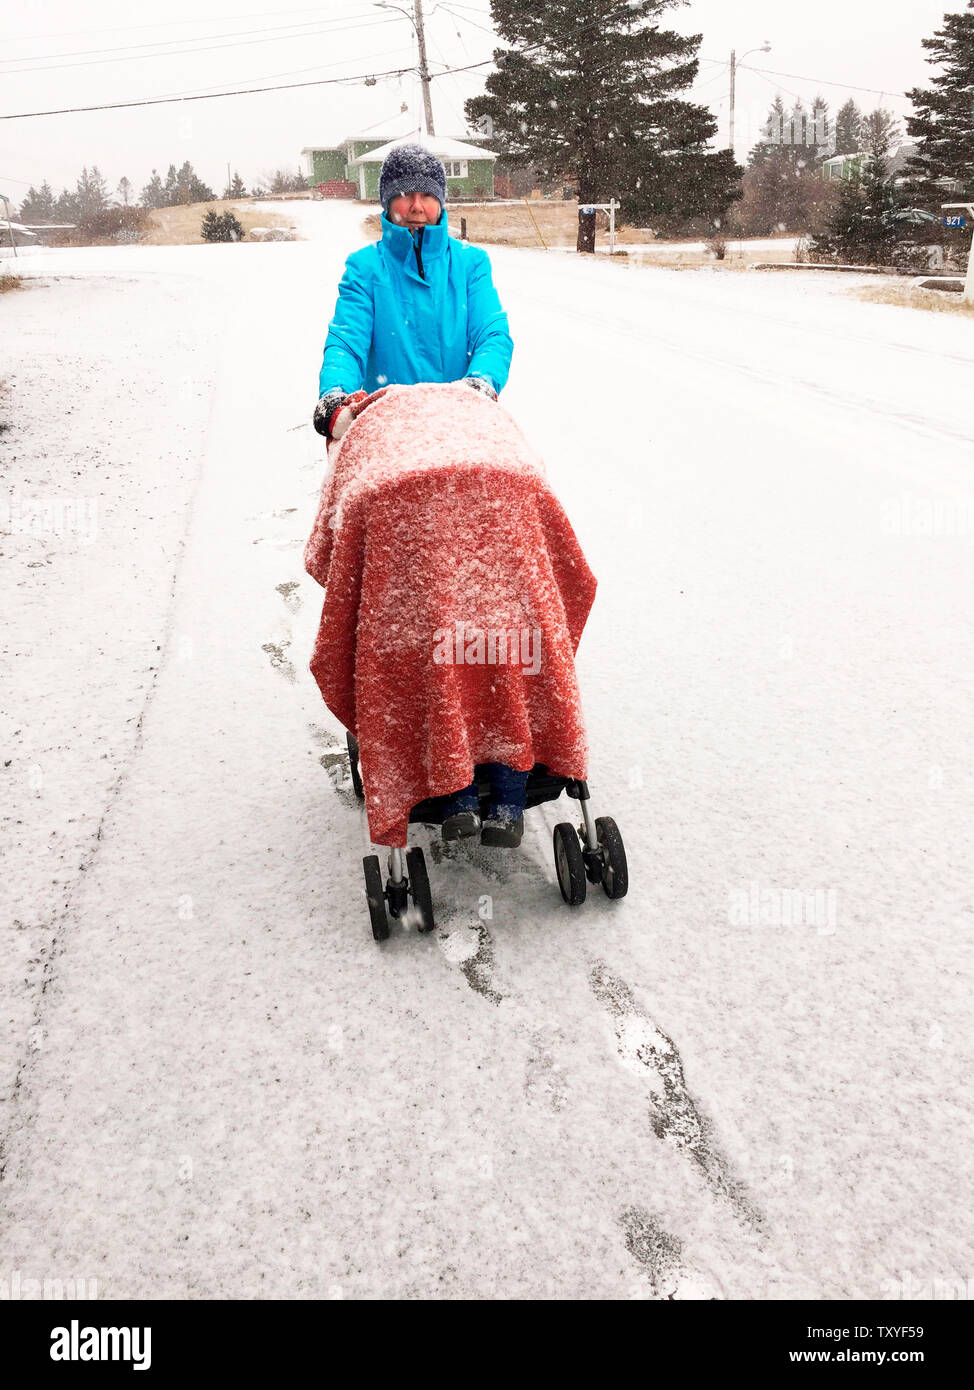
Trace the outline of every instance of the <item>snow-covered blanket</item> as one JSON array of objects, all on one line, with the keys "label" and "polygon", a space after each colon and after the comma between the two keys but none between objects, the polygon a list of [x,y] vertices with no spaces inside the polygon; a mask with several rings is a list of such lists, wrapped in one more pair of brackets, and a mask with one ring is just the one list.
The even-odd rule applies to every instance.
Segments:
[{"label": "snow-covered blanket", "polygon": [[543,466],[503,407],[463,385],[452,383],[390,388],[364,410],[331,451],[318,514],[304,554],[306,570],[326,591],[311,668],[327,706],[357,738],[372,842],[404,846],[410,808],[427,797],[445,794],[470,784],[476,763],[496,761],[524,771],[540,761],[559,776],[587,777],[587,746],[573,660],[597,587],[564,510],[547,486]]}]

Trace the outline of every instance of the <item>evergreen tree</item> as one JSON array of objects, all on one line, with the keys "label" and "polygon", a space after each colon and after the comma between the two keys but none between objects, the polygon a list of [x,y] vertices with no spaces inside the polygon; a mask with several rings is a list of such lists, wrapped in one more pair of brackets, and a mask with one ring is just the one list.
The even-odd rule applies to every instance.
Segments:
[{"label": "evergreen tree", "polygon": [[818,161],[831,156],[835,152],[836,138],[835,123],[830,118],[828,101],[819,94],[813,100],[811,110],[806,129],[806,144],[814,153],[814,158]]},{"label": "evergreen tree", "polygon": [[223,195],[225,199],[234,199],[246,196],[246,188],[238,172],[234,171],[232,182],[225,189]]},{"label": "evergreen tree", "polygon": [[762,235],[783,231],[807,231],[823,198],[828,195],[821,176],[820,161],[832,150],[835,135],[828,116],[828,103],[818,95],[807,112],[800,99],[790,111],[786,109],[779,93],[770,109],[761,138],[751,152],[744,180],[744,197],[740,217],[746,231]]},{"label": "evergreen tree", "polygon": [[861,133],[862,115],[854,99],[850,99],[839,109],[836,120],[836,137],[834,154],[840,155],[857,153],[861,147]]},{"label": "evergreen tree", "polygon": [[64,189],[56,200],[54,210],[57,222],[76,223],[80,216],[80,201],[77,193]]},{"label": "evergreen tree", "polygon": [[139,200],[144,208],[156,209],[166,206],[166,195],[164,187],[157,171],[153,168],[151,179],[145,186]]},{"label": "evergreen tree", "polygon": [[930,89],[915,88],[907,93],[914,105],[917,114],[907,118],[907,133],[917,141],[917,151],[907,164],[915,191],[934,202],[951,181],[958,181],[964,194],[974,193],[974,29],[974,0],[968,0],[966,11],[944,15],[943,27],[921,42],[930,55],[926,61],[942,70],[932,77]]},{"label": "evergreen tree", "polygon": [[241,240],[243,236],[243,227],[232,211],[228,210],[222,214],[218,214],[211,208],[205,214],[201,223],[201,239],[206,242],[236,242]]},{"label": "evergreen tree", "polygon": [[199,178],[187,159],[181,167],[175,178],[173,198],[176,204],[182,205],[213,200],[215,196],[214,191]]},{"label": "evergreen tree", "polygon": [[897,246],[909,232],[902,218],[904,209],[901,195],[890,172],[891,157],[898,138],[898,126],[888,111],[878,108],[862,121],[862,135],[865,158],[860,162],[854,162],[841,184],[839,199],[826,228],[812,239],[813,258],[837,260],[855,264],[888,265],[897,260]]},{"label": "evergreen tree", "polygon": [[89,170],[85,166],[76,184],[76,193],[80,216],[88,216],[103,211],[108,205],[107,186],[96,165]]},{"label": "evergreen tree", "polygon": [[164,185],[164,206],[175,206],[180,202],[179,194],[178,177],[175,164],[171,163],[168,169]]},{"label": "evergreen tree", "polygon": [[42,223],[55,221],[55,214],[56,204],[53,191],[45,179],[39,190],[35,190],[32,186],[28,189],[28,193],[21,204],[18,215],[23,222],[38,222]]},{"label": "evergreen tree", "polygon": [[304,190],[308,186],[305,176],[299,171],[296,175],[284,169],[277,169],[270,180],[270,192],[277,194]]},{"label": "evergreen tree", "polygon": [[871,155],[887,161],[900,142],[901,134],[899,125],[893,113],[879,106],[861,119],[860,148]]},{"label": "evergreen tree", "polygon": [[123,176],[119,182],[116,190],[123,206],[127,207],[131,204],[132,189],[131,183],[127,177]]},{"label": "evergreen tree", "polygon": [[[741,173],[730,151],[711,152],[707,147],[717,128],[710,110],[680,98],[697,75],[700,35],[686,36],[660,27],[661,18],[678,0],[490,0],[494,28],[510,47],[494,51],[496,70],[487,77],[485,93],[466,102],[465,115],[473,127],[488,117],[511,162],[522,165],[533,161],[543,179],[574,184],[582,205],[618,195],[626,218],[664,220],[697,216],[720,218],[738,194],[735,185]],[[594,250],[594,229],[580,219],[578,250]]]}]

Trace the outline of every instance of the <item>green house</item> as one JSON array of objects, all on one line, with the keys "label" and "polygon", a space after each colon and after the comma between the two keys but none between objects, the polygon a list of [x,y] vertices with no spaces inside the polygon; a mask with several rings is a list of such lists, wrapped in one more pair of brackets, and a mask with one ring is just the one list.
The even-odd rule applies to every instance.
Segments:
[{"label": "green house", "polygon": [[333,147],[305,147],[302,151],[305,173],[310,186],[334,180],[345,180],[356,184],[359,199],[377,202],[380,169],[385,157],[396,145],[409,142],[423,145],[443,163],[447,176],[448,199],[492,199],[494,195],[494,163],[497,157],[495,153],[468,142],[414,132],[390,140],[386,137],[351,136]]}]

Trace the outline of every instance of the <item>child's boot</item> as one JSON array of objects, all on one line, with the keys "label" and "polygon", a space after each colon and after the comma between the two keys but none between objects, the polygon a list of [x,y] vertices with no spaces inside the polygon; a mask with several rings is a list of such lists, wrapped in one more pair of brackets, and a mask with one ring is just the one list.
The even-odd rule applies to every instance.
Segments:
[{"label": "child's boot", "polygon": [[491,792],[488,814],[482,823],[481,843],[488,846],[509,847],[519,847],[523,834],[523,817],[528,771],[518,772],[502,764],[489,764]]},{"label": "child's boot", "polygon": [[449,796],[445,802],[442,826],[442,840],[449,841],[476,835],[481,827],[481,819],[479,813],[479,796],[476,779],[469,786]]}]

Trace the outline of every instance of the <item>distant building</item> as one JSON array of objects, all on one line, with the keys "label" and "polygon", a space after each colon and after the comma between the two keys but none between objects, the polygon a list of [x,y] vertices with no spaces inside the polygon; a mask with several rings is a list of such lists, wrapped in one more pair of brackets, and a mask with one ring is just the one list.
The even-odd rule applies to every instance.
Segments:
[{"label": "distant building", "polygon": [[305,147],[301,152],[304,163],[304,172],[310,187],[341,181],[354,186],[356,196],[363,200],[378,201],[379,174],[385,157],[396,145],[408,142],[422,144],[442,161],[446,170],[448,198],[477,199],[488,200],[494,198],[494,164],[497,154],[471,142],[478,137],[459,140],[448,137],[430,136],[423,132],[414,130],[391,139],[388,134],[349,136],[338,144]]},{"label": "distant building", "polygon": [[[822,162],[822,177],[827,181],[849,178],[854,168],[861,168],[868,155],[867,150],[859,152],[836,155]],[[907,174],[907,161],[917,150],[914,142],[907,142],[899,145],[890,156],[888,168],[898,182],[904,181]]]},{"label": "distant building", "polygon": [[11,231],[16,245],[47,245],[57,232],[73,230],[76,224],[25,224],[0,218],[0,243],[9,247]]}]

